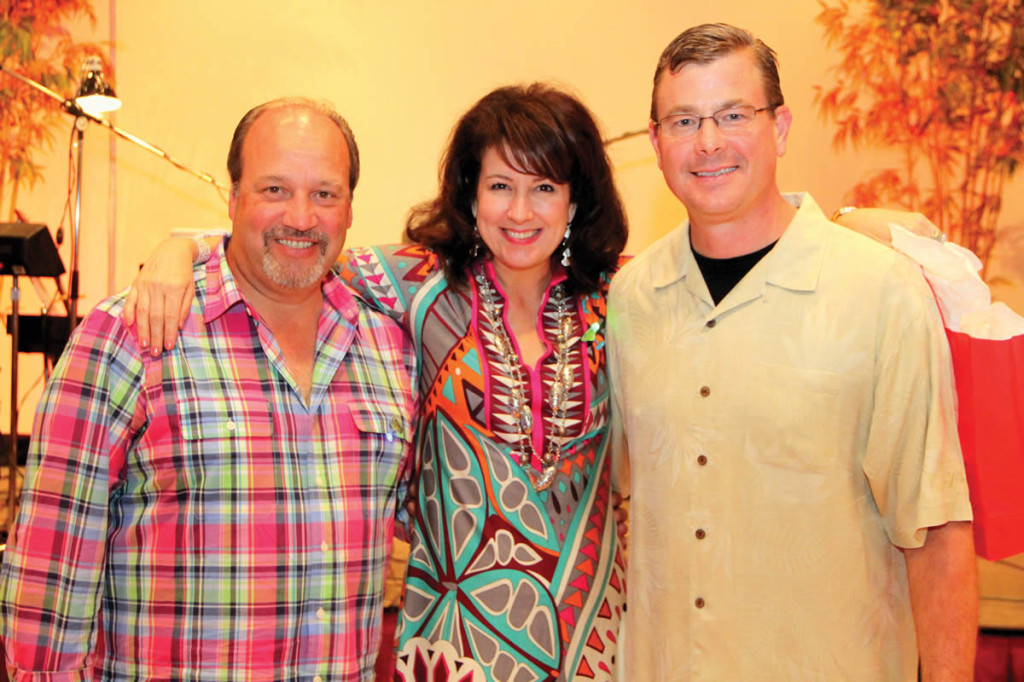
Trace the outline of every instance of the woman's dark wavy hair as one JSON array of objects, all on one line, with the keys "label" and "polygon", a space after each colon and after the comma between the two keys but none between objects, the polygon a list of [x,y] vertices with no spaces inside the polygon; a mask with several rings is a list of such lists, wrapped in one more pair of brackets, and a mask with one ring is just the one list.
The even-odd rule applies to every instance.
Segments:
[{"label": "woman's dark wavy hair", "polygon": [[[599,289],[601,274],[613,270],[628,238],[627,222],[598,126],[589,110],[575,97],[544,83],[497,88],[479,101],[456,123],[439,166],[439,196],[413,208],[406,223],[406,238],[434,250],[448,280],[457,285],[465,285],[475,243],[486,250],[474,233],[475,220],[472,212],[483,154],[493,146],[510,166],[518,170],[569,185],[571,200],[577,206],[568,245],[572,255],[567,274],[569,291],[582,295]],[[552,255],[552,265],[560,261],[562,250],[559,246]]]}]

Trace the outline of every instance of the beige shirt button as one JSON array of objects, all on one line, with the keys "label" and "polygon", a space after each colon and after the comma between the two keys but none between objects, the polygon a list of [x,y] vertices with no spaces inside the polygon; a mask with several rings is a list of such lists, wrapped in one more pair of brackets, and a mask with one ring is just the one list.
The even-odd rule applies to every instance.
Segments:
[{"label": "beige shirt button", "polygon": [[322,680],[321,676],[317,675],[313,677],[313,682],[322,682]]},{"label": "beige shirt button", "polygon": [[707,386],[702,386],[700,389],[700,395],[703,397],[707,397],[711,394],[711,389]]},{"label": "beige shirt button", "polygon": [[233,421],[227,421],[225,425],[226,429],[231,432],[235,431],[236,427],[236,423]]},{"label": "beige shirt button", "polygon": [[322,621],[326,619],[326,613],[324,609],[323,608],[319,608],[316,613],[318,619]]},{"label": "beige shirt button", "polygon": [[703,598],[699,597],[695,599],[694,603],[696,608],[700,609],[704,608],[705,604],[705,602]]},{"label": "beige shirt button", "polygon": [[324,540],[321,544],[321,550],[325,553],[328,551],[329,547],[328,543]]}]

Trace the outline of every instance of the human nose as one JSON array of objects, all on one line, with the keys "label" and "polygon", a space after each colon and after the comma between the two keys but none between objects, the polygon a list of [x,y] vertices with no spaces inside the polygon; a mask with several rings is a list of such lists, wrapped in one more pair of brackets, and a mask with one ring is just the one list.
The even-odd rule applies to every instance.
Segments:
[{"label": "human nose", "polygon": [[308,230],[315,226],[316,220],[315,208],[309,198],[305,196],[298,195],[291,198],[287,203],[284,218],[284,224],[288,227],[298,230]]},{"label": "human nose", "polygon": [[521,223],[525,222],[531,218],[533,213],[528,196],[524,193],[517,193],[512,198],[508,210],[508,214],[510,219],[517,223]]},{"label": "human nose", "polygon": [[722,147],[724,137],[718,125],[718,121],[712,116],[701,117],[698,126],[695,143],[698,151],[705,153],[711,153],[718,150]]}]

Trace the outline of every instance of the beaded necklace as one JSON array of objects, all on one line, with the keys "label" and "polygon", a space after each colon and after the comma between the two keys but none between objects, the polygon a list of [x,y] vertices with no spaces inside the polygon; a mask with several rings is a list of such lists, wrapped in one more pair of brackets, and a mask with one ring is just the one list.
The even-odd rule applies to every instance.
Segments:
[{"label": "beaded necklace", "polygon": [[510,407],[518,438],[518,448],[514,452],[519,465],[528,476],[535,490],[540,491],[550,487],[562,458],[561,442],[565,435],[569,393],[574,383],[574,374],[570,359],[573,323],[568,297],[562,284],[554,286],[550,295],[558,314],[558,327],[556,338],[554,375],[547,400],[551,415],[551,429],[545,440],[544,451],[540,457],[542,472],[538,477],[530,463],[536,454],[532,439],[533,425],[532,410],[526,400],[526,387],[520,367],[520,361],[503,322],[502,313],[504,303],[482,270],[475,275],[483,311],[494,334],[494,346],[501,357],[512,383],[510,390]]}]

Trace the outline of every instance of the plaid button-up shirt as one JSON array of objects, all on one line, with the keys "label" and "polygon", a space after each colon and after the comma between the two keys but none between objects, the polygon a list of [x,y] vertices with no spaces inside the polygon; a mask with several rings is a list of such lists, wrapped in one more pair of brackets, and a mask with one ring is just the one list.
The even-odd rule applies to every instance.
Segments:
[{"label": "plaid button-up shirt", "polygon": [[156,359],[139,349],[133,332],[121,322],[122,296],[103,301],[78,327],[39,404],[22,506],[2,568],[3,636],[16,679],[273,679],[370,680],[380,635],[382,581],[396,507],[405,485],[416,404],[413,354],[398,324],[358,303],[333,272],[324,280],[311,398],[307,403],[290,376],[273,335],[246,304],[224,260],[223,250],[196,271],[197,300],[176,348]]}]

